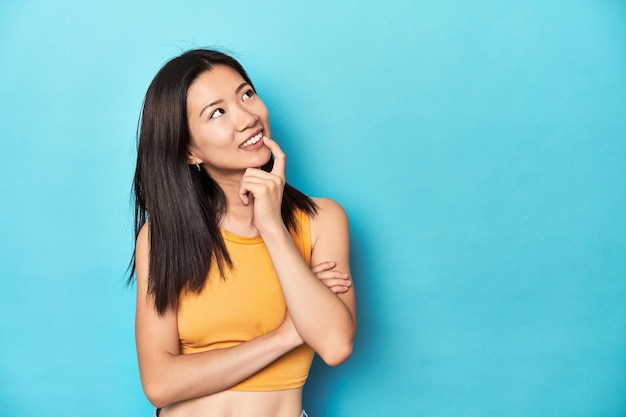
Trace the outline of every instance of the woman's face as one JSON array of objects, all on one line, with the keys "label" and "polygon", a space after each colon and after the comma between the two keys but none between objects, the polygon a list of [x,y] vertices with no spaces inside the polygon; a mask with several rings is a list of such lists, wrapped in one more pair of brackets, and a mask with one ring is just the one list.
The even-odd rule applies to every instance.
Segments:
[{"label": "woman's face", "polygon": [[201,74],[191,85],[187,93],[187,105],[188,123],[191,135],[191,142],[189,150],[189,160],[191,164],[201,163],[212,177],[227,176],[252,167],[262,167],[270,158],[271,152],[263,143],[262,136],[270,136],[268,111],[261,99],[237,71],[227,66],[217,65],[210,70]]}]

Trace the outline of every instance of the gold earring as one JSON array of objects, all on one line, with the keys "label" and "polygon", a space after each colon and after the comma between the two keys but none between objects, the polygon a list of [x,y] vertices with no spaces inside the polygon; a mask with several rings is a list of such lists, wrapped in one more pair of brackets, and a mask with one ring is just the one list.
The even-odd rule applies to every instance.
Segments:
[{"label": "gold earring", "polygon": [[197,163],[195,164],[198,170],[198,172],[201,172],[201,168],[199,163]]}]

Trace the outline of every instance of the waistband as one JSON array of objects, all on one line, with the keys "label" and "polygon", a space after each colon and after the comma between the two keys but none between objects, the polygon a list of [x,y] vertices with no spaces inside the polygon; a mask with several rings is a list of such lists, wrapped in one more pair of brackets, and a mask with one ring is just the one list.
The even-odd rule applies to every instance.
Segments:
[{"label": "waistband", "polygon": [[[160,409],[155,409],[153,416],[154,417],[158,417],[160,413]],[[308,415],[304,409],[303,409],[301,413],[300,417],[308,417]]]}]

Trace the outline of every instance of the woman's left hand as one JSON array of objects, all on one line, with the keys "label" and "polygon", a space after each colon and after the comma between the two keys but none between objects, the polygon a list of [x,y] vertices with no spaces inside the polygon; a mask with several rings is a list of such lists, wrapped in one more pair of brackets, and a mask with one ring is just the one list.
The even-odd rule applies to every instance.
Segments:
[{"label": "woman's left hand", "polygon": [[281,208],[284,185],[285,185],[285,164],[286,156],[276,142],[265,136],[263,138],[264,143],[270,150],[274,157],[274,164],[271,172],[266,172],[257,168],[248,168],[242,178],[240,183],[239,196],[244,205],[253,204],[253,225],[261,234],[284,226],[281,215]]},{"label": "woman's left hand", "polygon": [[325,261],[327,262],[322,262],[316,265],[311,268],[312,272],[316,275],[318,279],[328,287],[333,293],[338,294],[347,292],[352,285],[351,281],[348,274],[332,269],[336,267],[336,262],[332,261]]}]

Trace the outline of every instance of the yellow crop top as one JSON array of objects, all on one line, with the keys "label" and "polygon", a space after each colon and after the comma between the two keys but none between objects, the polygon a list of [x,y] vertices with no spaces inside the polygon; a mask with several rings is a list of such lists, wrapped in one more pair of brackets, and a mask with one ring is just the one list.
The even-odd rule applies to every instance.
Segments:
[{"label": "yellow crop top", "polygon": [[[203,290],[199,294],[184,293],[179,297],[178,312],[178,325],[181,353],[186,354],[235,346],[279,327],[286,315],[286,303],[268,251],[261,237],[246,238],[222,231],[226,247],[234,265],[232,270],[226,270],[225,279],[221,279],[218,268],[212,266]],[[230,389],[240,391],[271,391],[303,387],[308,375],[314,353],[308,345],[302,345],[281,357],[257,373]],[[299,232],[291,234],[306,263],[310,266],[311,245],[308,214],[298,210],[296,214]]]}]

